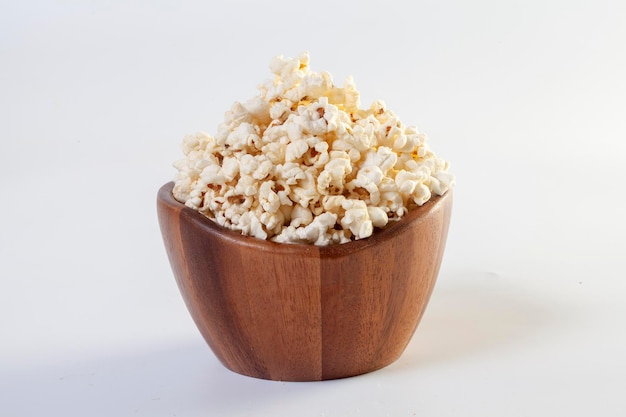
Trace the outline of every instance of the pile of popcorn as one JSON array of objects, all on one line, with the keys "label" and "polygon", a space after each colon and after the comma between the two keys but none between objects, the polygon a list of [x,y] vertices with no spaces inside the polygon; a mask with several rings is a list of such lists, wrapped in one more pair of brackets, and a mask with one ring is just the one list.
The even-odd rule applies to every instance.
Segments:
[{"label": "pile of popcorn", "polygon": [[287,243],[311,243],[317,245],[348,242],[369,237],[378,228],[383,228],[391,221],[398,220],[413,207],[422,205],[430,199],[432,194],[441,195],[454,185],[454,176],[448,172],[448,164],[431,152],[425,142],[426,136],[411,126],[406,126],[380,101],[374,102],[369,109],[360,109],[359,94],[352,79],[348,78],[342,87],[334,86],[330,73],[310,71],[308,54],[304,53],[295,59],[275,57],[270,67],[274,77],[259,87],[260,93],[245,103],[234,103],[214,137],[201,133],[185,136],[182,147],[186,158],[175,163],[177,173],[173,194],[177,200],[202,213],[220,225],[258,238]]}]

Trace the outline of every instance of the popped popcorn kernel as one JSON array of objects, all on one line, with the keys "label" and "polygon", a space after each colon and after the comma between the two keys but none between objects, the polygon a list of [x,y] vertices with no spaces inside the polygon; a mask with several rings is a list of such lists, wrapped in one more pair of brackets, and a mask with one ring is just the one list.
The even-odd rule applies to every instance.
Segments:
[{"label": "popped popcorn kernel", "polygon": [[454,186],[455,178],[448,170],[448,163],[437,156],[428,147],[426,136],[413,126],[406,126],[378,99],[366,109],[360,108],[360,95],[351,76],[347,78],[342,87],[335,85],[329,72],[313,72],[309,66],[309,56],[306,52],[294,59],[277,56],[270,63],[271,78],[260,85],[259,94],[242,103],[235,102],[227,112],[214,137],[202,132],[184,136],[182,146],[184,158],[173,163],[177,171],[173,193],[177,200],[200,212],[221,226],[258,238],[284,243],[303,243],[319,245],[339,244],[369,237],[378,229],[400,219],[414,207],[422,205],[434,195],[442,195]]}]

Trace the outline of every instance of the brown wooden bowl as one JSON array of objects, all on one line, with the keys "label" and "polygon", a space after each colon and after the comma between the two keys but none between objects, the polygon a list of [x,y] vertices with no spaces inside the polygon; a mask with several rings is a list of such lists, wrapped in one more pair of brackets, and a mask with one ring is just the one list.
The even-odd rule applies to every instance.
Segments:
[{"label": "brown wooden bowl", "polygon": [[200,332],[223,365],[234,372],[263,379],[294,381],[326,380],[363,374],[387,366],[399,357],[412,337],[432,292],[444,251],[452,205],[451,192],[435,198],[406,215],[403,219],[363,240],[322,247],[311,245],[276,243],[242,235],[218,225],[201,214],[175,200],[172,195],[173,183],[167,183],[159,191],[157,200],[159,221],[167,253],[182,296]]}]

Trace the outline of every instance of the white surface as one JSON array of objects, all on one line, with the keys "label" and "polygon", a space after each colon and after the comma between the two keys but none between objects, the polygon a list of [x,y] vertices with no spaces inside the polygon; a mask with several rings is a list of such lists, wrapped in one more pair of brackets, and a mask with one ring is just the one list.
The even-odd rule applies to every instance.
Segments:
[{"label": "white surface", "polygon": [[[624,155],[626,151],[626,4],[622,1],[431,1],[408,7],[409,2],[239,2],[200,5],[189,2],[0,2],[0,414],[8,416],[512,416],[623,416],[625,411],[626,361],[625,244]],[[201,130],[213,132],[232,101],[247,99],[267,76],[270,58],[276,54],[295,55],[309,49],[313,69],[333,72],[338,83],[352,73],[366,105],[379,97],[406,122],[428,133],[432,148],[450,161],[458,179],[448,248],[434,295],[414,339],[400,360],[383,370],[356,378],[318,383],[261,382],[222,369],[197,332],[178,293],[163,248],[155,214],[155,191],[173,176],[172,161],[180,157],[179,143],[185,133]]]}]

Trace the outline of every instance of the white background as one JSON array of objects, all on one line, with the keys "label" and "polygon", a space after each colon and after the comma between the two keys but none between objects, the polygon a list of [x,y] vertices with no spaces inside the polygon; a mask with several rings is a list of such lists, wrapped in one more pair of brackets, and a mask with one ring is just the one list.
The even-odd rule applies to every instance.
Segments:
[{"label": "white background", "polygon": [[[623,416],[626,411],[626,292],[624,166],[626,146],[626,1],[449,1],[275,2],[67,1],[0,2],[0,414],[4,416],[524,416]],[[381,371],[349,379],[316,383],[286,383],[256,380],[229,372],[218,363],[193,325],[175,285],[158,230],[155,208],[156,190],[175,175],[171,163],[181,157],[180,144],[184,134],[200,130],[213,133],[232,102],[256,95],[256,86],[269,76],[268,63],[275,54],[293,55],[310,50],[312,69],[330,71],[338,83],[353,74],[365,106],[379,97],[408,124],[417,124],[438,154],[451,161],[457,180],[453,217],[446,254],[433,297],[418,331],[401,359]]]}]

